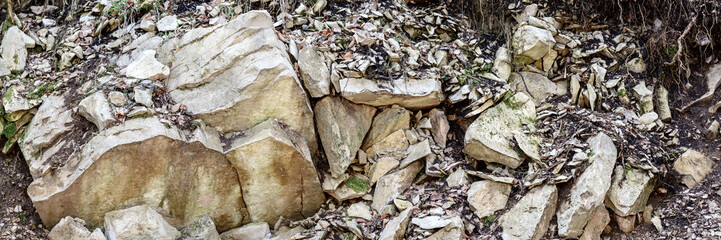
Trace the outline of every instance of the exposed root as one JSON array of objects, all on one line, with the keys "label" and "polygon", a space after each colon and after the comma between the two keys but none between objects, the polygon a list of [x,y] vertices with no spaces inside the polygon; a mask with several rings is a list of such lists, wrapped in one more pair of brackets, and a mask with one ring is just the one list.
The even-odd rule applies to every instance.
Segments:
[{"label": "exposed root", "polygon": [[690,72],[681,59],[680,59],[684,51],[684,46],[683,42],[686,37],[694,25],[696,24],[699,14],[696,14],[691,21],[686,27],[682,34],[679,37],[676,42],[677,42],[678,50],[674,55],[671,61],[672,62],[665,62],[664,64],[668,66],[672,66],[677,63],[679,64],[680,68],[680,70],[685,70],[686,74],[687,79],[690,75]]}]

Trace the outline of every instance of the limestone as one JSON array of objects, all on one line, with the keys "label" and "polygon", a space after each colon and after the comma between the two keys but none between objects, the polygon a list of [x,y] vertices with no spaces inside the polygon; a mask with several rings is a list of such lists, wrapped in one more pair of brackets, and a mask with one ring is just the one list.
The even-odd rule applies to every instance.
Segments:
[{"label": "limestone", "polygon": [[664,122],[669,122],[672,118],[672,116],[668,99],[668,90],[664,87],[660,85],[659,86],[656,93],[657,99],[657,111],[660,119]]},{"label": "limestone", "polygon": [[355,217],[362,218],[367,220],[371,220],[372,218],[372,214],[370,210],[370,208],[367,204],[360,202],[352,204],[347,211],[347,215],[351,217]]},{"label": "limestone", "polygon": [[625,233],[629,233],[633,231],[635,227],[635,221],[636,217],[634,216],[628,216],[624,217],[616,215],[614,215],[614,219],[619,227],[620,230]]},{"label": "limestone", "polygon": [[674,170],[681,175],[681,182],[687,186],[692,187],[703,180],[705,177],[707,175],[713,171],[714,162],[702,153],[692,149],[690,149],[685,152],[675,161],[673,166]]},{"label": "limestone", "polygon": [[379,240],[396,240],[403,239],[410,215],[414,208],[411,207],[406,209],[387,223],[380,234]]},{"label": "limestone", "polygon": [[220,151],[220,141],[190,141],[182,136],[180,130],[173,127],[169,128],[156,117],[131,119],[120,125],[100,131],[68,157],[64,165],[46,175],[36,179],[29,186],[27,192],[45,226],[51,227],[58,223],[60,219],[66,216],[73,216],[85,219],[89,227],[101,227],[103,215],[107,212],[141,203],[161,208],[160,212],[167,213],[166,218],[169,223],[176,227],[186,226],[200,217],[207,214],[212,218],[219,230],[227,230],[250,220],[244,203],[237,171]]},{"label": "limestone", "polygon": [[421,162],[416,162],[407,166],[407,167],[381,177],[376,184],[373,200],[371,207],[377,211],[397,197],[406,189],[410,186],[415,177],[420,171],[423,165]]},{"label": "limestone", "polygon": [[503,240],[522,239],[536,240],[541,239],[547,230],[556,208],[558,193],[557,189],[555,185],[545,185],[531,189],[526,195],[498,220],[503,229],[502,236]]},{"label": "limestone", "polygon": [[605,206],[599,206],[594,211],[591,216],[591,217],[585,227],[580,239],[583,240],[601,240],[601,236],[606,226],[610,223],[610,218],[609,213]]},{"label": "limestone", "polygon": [[392,133],[398,130],[410,128],[410,113],[408,110],[395,106],[384,110],[374,117],[371,127],[364,140],[363,139],[362,149],[366,150],[373,145],[385,138]]},{"label": "limestone", "polygon": [[450,224],[451,219],[447,219],[440,216],[436,216],[432,215],[431,216],[419,217],[414,217],[411,221],[411,223],[418,226],[419,228],[424,229],[435,229],[442,228]]},{"label": "limestone", "polygon": [[74,120],[73,115],[73,106],[69,106],[64,100],[64,96],[54,95],[50,95],[45,100],[29,124],[25,134],[25,138],[18,143],[30,170],[31,175],[34,179],[40,177],[43,172],[47,170],[43,163],[54,153],[55,146],[62,145],[62,141],[58,140],[62,135],[70,131]]},{"label": "limestone", "polygon": [[82,240],[89,236],[92,233],[84,226],[85,222],[81,219],[77,219],[69,216],[65,217],[54,227],[52,229],[48,235],[48,239],[53,240]]},{"label": "limestone", "polygon": [[590,158],[591,165],[577,178],[572,187],[569,196],[561,202],[557,214],[558,232],[559,236],[566,237],[577,237],[581,235],[583,228],[586,224],[591,216],[591,214],[597,207],[602,205],[607,192],[611,184],[611,177],[613,172],[613,168],[617,157],[617,153],[613,140],[602,132],[587,140],[593,154]]},{"label": "limestone", "polygon": [[144,18],[143,18],[140,23],[139,26],[142,30],[149,32],[154,32],[156,29],[156,25],[154,21],[150,19]]},{"label": "limestone", "polygon": [[151,90],[137,87],[135,88],[134,89],[134,98],[135,102],[142,104],[143,106],[150,107],[148,108],[153,107],[152,92]]},{"label": "limestone", "polygon": [[629,71],[637,73],[643,73],[646,69],[646,65],[643,59],[639,57],[632,59],[625,64],[625,66]]},{"label": "limestone", "polygon": [[[542,101],[546,98],[553,95],[556,91],[556,87],[555,83],[550,80],[546,77],[540,74],[532,72],[520,72],[520,74],[516,73],[511,74],[509,81],[511,85],[515,87],[518,92],[523,92],[530,96],[533,96],[533,101],[537,107]],[[525,79],[525,85],[523,84]]]},{"label": "limestone", "polygon": [[449,187],[456,187],[464,185],[469,183],[470,181],[465,171],[465,170],[459,168],[448,176],[446,179],[446,181]]},{"label": "limestone", "polygon": [[19,112],[29,110],[42,103],[42,99],[30,99],[20,94],[17,89],[17,86],[13,85],[6,90],[2,97],[2,106],[5,114]]},{"label": "limestone", "polygon": [[176,16],[174,15],[169,15],[171,16],[166,16],[161,19],[157,22],[157,27],[158,31],[164,32],[169,31],[173,31],[177,29],[179,24],[178,25],[178,20]]},{"label": "limestone", "polygon": [[261,221],[274,223],[282,216],[289,219],[298,219],[312,216],[325,200],[319,179],[308,148],[304,139],[294,131],[285,129],[277,119],[269,119],[245,132],[245,136],[233,140],[229,149],[225,151],[228,159],[237,171],[240,179],[243,199],[248,208],[251,221]]},{"label": "limestone", "polygon": [[[556,42],[550,31],[530,25],[525,25],[518,28],[514,33],[512,41],[513,50],[516,56],[514,61],[518,61],[528,63],[533,62],[542,58],[555,46]],[[528,59],[519,59],[519,57],[526,58]]]},{"label": "limestone", "polygon": [[108,127],[114,122],[116,121],[112,113],[112,110],[108,101],[102,91],[97,91],[80,101],[78,108],[78,113],[85,118],[96,125],[99,130],[102,130]]},{"label": "limestone", "polygon": [[143,240],[152,240],[162,238],[166,238],[175,239],[180,237],[181,233],[162,218],[163,217],[147,205],[141,205],[125,209],[112,211],[105,214],[105,219],[104,224],[106,237],[110,240],[128,240],[132,239]]},{"label": "limestone", "polygon": [[35,40],[24,33],[16,26],[11,26],[4,34],[1,45],[2,49],[2,57],[10,71],[22,72],[25,68],[28,55],[27,48],[31,48],[35,47]]},{"label": "limestone", "polygon": [[403,168],[408,165],[420,159],[432,154],[428,139],[427,139],[420,142],[412,145],[407,148],[406,152],[406,156],[400,163],[400,168]]},{"label": "limestone", "polygon": [[110,102],[112,104],[119,107],[124,106],[126,103],[127,99],[124,94],[118,91],[112,91],[108,93],[108,99]]},{"label": "limestone", "polygon": [[372,169],[370,175],[370,184],[372,185],[385,174],[399,166],[399,161],[392,157],[382,157],[377,160],[377,161],[372,167]]},{"label": "limestone", "polygon": [[181,239],[186,240],[220,240],[219,234],[216,229],[215,225],[210,216],[204,215],[189,225],[180,230],[181,234]]},{"label": "limestone", "polygon": [[637,120],[643,124],[647,125],[653,123],[657,120],[658,120],[658,114],[657,114],[654,112],[649,112],[644,114]]},{"label": "limestone", "polygon": [[693,105],[699,102],[707,101],[712,98],[716,90],[721,84],[721,62],[709,67],[709,69],[706,74],[706,80],[707,90],[705,94],[700,97],[689,103],[681,108],[679,112],[684,112]]},{"label": "limestone", "polygon": [[142,79],[157,80],[163,80],[167,78],[170,72],[170,68],[157,60],[155,59],[156,50],[145,50],[132,62],[129,64],[125,70],[125,75],[132,78]]},{"label": "limestone", "polygon": [[266,11],[250,11],[225,24],[210,28],[197,28],[190,31],[177,41],[177,49],[168,58],[173,62],[169,76],[165,83],[172,99],[187,106],[187,110],[207,124],[222,133],[246,130],[270,118],[280,119],[292,129],[300,133],[306,141],[311,152],[314,153],[318,150],[313,122],[313,114],[309,101],[289,59],[285,45],[278,38],[274,30],[272,17]]},{"label": "limestone", "polygon": [[0,59],[0,77],[3,77],[11,74],[11,72],[5,60],[1,58]]},{"label": "limestone", "polygon": [[621,166],[617,166],[614,172],[614,175],[612,183],[606,197],[605,205],[614,211],[617,215],[624,216],[634,215],[644,210],[647,201],[654,187],[654,176],[652,173],[642,170],[634,168],[625,168]]},{"label": "limestone", "polygon": [[504,209],[511,191],[511,185],[503,183],[486,180],[473,183],[468,191],[468,203],[470,208],[479,219],[482,219],[487,216],[490,216],[499,210]]},{"label": "limestone", "polygon": [[653,98],[653,92],[646,87],[645,82],[641,82],[633,88],[633,90],[636,96],[639,101],[639,105],[641,113],[645,113],[652,112],[654,109]]},{"label": "limestone", "polygon": [[449,218],[449,222],[446,226],[427,238],[427,240],[460,240],[464,239],[464,230],[465,232],[463,221],[459,215],[450,219]]},{"label": "limestone", "polygon": [[[525,156],[519,152],[513,144],[514,135],[513,131],[519,131],[522,125],[532,123],[536,117],[536,111],[534,103],[523,93],[516,93],[516,94],[493,107],[483,112],[479,116],[467,129],[464,142],[464,152],[469,156],[475,159],[502,164],[514,168],[518,167],[524,160]],[[536,142],[535,137],[528,134],[522,134],[517,137],[524,139],[524,142]]]},{"label": "limestone", "polygon": [[507,81],[511,75],[512,67],[512,61],[511,57],[510,52],[506,47],[499,47],[495,54],[495,58],[493,66],[491,70],[498,78],[502,79]]},{"label": "limestone", "polygon": [[307,46],[299,51],[298,62],[298,68],[299,68],[303,78],[303,82],[311,97],[315,98],[319,98],[330,94],[330,70],[321,57],[314,48],[313,46]]},{"label": "limestone", "polygon": [[261,240],[266,239],[266,237],[270,235],[270,229],[268,223],[262,222],[258,222],[254,223],[251,223],[238,228],[233,229],[223,233],[219,236],[223,240]]},{"label": "limestone", "polygon": [[367,149],[368,156],[372,156],[390,154],[404,154],[409,146],[409,142],[403,130],[399,129]]},{"label": "limestone", "polygon": [[317,103],[315,107],[315,113],[316,127],[327,157],[330,171],[334,176],[338,176],[344,172],[355,157],[357,152],[360,148],[363,140],[371,125],[372,119],[377,109],[364,105],[357,105],[339,97],[330,96],[324,98]]},{"label": "limestone", "polygon": [[107,240],[107,239],[101,230],[102,229],[96,228],[91,234],[84,239],[85,240]]},{"label": "limestone", "polygon": [[447,118],[444,111],[437,108],[433,108],[428,114],[430,119],[431,127],[432,125],[431,132],[434,140],[441,148],[445,148],[447,140],[448,131],[450,130],[450,126]]},{"label": "limestone", "polygon": [[339,80],[341,91],[341,95],[352,102],[374,106],[387,106],[396,104],[409,109],[421,109],[428,108],[439,105],[445,98],[440,81],[432,77],[417,79],[403,79],[395,80],[393,84],[361,78],[344,78]]}]

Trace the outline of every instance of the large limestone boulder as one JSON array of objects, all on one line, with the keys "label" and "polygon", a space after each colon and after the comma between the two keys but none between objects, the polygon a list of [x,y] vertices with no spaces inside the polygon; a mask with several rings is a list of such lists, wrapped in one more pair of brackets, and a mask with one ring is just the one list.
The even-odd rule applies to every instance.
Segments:
[{"label": "large limestone boulder", "polygon": [[499,219],[500,224],[503,229],[502,236],[503,240],[522,239],[537,240],[542,238],[545,233],[548,229],[551,220],[556,209],[556,205],[558,194],[557,189],[555,185],[546,185],[534,188],[521,198],[521,200]]},{"label": "large limestone boulder", "polygon": [[466,130],[464,151],[467,155],[475,159],[502,164],[514,168],[518,167],[524,160],[527,154],[533,156],[537,155],[537,137],[529,134],[520,133],[523,124],[528,124],[533,122],[536,117],[536,109],[533,101],[525,93],[516,93],[516,94],[482,113]]},{"label": "large limestone boulder", "polygon": [[270,119],[246,131],[246,136],[233,140],[227,154],[228,159],[237,170],[243,193],[243,199],[248,209],[251,221],[262,221],[274,224],[280,217],[294,219],[309,217],[314,214],[325,200],[322,188],[308,148],[304,139],[294,131],[285,129],[277,119]]},{"label": "large limestone boulder", "polygon": [[572,187],[569,196],[561,202],[557,214],[558,232],[559,236],[566,237],[576,237],[580,236],[593,211],[598,207],[602,205],[608,190],[611,184],[611,178],[616,160],[617,156],[617,151],[611,138],[603,133],[600,133],[589,139],[588,143],[593,153],[589,160],[592,164],[577,178]]},{"label": "large limestone boulder", "polygon": [[654,184],[653,180],[655,176],[651,173],[640,169],[632,168],[625,168],[621,166],[617,166],[614,172],[613,180],[606,197],[605,205],[614,211],[617,215],[624,216],[634,215],[644,210],[647,201],[650,195],[653,190]]},{"label": "large limestone boulder", "polygon": [[692,149],[690,149],[685,152],[675,161],[673,166],[674,170],[678,172],[681,176],[682,183],[689,187],[692,187],[703,180],[706,176],[713,171],[714,162],[702,153]]},{"label": "large limestone boulder", "polygon": [[315,118],[319,136],[325,152],[332,175],[337,176],[344,173],[356,155],[356,152],[360,149],[363,139],[371,126],[371,122],[376,111],[376,108],[365,105],[357,105],[339,97],[330,96],[322,99],[315,106]]},{"label": "large limestone boulder", "polygon": [[6,31],[2,40],[2,58],[10,71],[23,71],[26,65],[27,57],[28,55],[27,48],[31,48],[35,47],[35,40],[21,31],[17,26],[13,26]]},{"label": "large limestone boulder", "polygon": [[280,119],[292,129],[300,133],[306,141],[312,154],[317,151],[317,146],[311,106],[286,52],[286,47],[277,37],[273,27],[273,20],[266,11],[250,11],[221,26],[209,28],[196,28],[185,34],[176,44],[175,51],[171,53],[172,68],[166,81],[169,94],[175,101],[186,105],[188,111],[192,112],[210,126],[214,127],[222,133],[246,130],[270,118]]},{"label": "large limestone boulder", "polygon": [[141,205],[130,208],[108,212],[105,216],[104,226],[106,231],[105,235],[110,240],[144,240],[167,239],[175,239],[181,236],[180,232],[163,219],[163,217],[150,207],[146,205]]},{"label": "large limestone boulder", "polygon": [[420,109],[427,108],[439,105],[445,99],[440,81],[431,77],[420,79],[406,79],[394,80],[392,84],[387,82],[379,82],[372,80],[361,78],[344,78],[339,80],[342,96],[355,103],[364,104],[374,106],[386,106],[396,104],[411,109]]},{"label": "large limestone boulder", "polygon": [[540,59],[550,52],[553,47],[555,46],[556,42],[551,32],[545,29],[544,29],[529,25],[523,25],[516,30],[513,36],[512,43],[513,50],[516,56],[515,62],[516,61],[523,63],[529,63]]},{"label": "large limestone boulder", "polygon": [[[46,175],[36,179],[28,188],[28,193],[45,226],[53,226],[62,218],[66,216],[79,217],[87,221],[89,227],[100,227],[106,212],[143,203],[154,207],[158,207],[172,225],[178,227],[185,226],[203,215],[208,214],[215,222],[218,229],[226,230],[248,221],[248,214],[242,196],[238,174],[231,164],[220,151],[220,141],[199,141],[186,139],[179,130],[173,127],[169,128],[157,118],[139,118],[128,120],[123,124],[101,131],[72,154],[62,166]],[[195,136],[204,135],[196,132]]]}]

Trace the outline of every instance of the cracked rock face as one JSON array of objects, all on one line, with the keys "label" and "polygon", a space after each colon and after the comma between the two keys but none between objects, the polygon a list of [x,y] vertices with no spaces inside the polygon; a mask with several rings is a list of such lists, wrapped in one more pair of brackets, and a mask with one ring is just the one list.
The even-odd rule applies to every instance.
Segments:
[{"label": "cracked rock face", "polygon": [[341,95],[352,102],[374,106],[385,106],[397,104],[405,108],[414,109],[420,109],[427,108],[439,105],[445,98],[443,91],[441,88],[441,82],[431,77],[420,79],[407,79],[395,81],[391,84],[377,82],[372,80],[361,78],[345,78],[339,80],[341,91]]},{"label": "cracked rock face", "polygon": [[653,190],[654,176],[652,173],[642,170],[633,168],[625,169],[621,166],[617,166],[615,170],[612,184],[607,194],[606,205],[618,215],[623,216],[629,216],[641,212],[645,206],[650,195]]},{"label": "cracked rock face", "polygon": [[285,46],[277,37],[272,27],[273,21],[269,14],[263,11],[253,11],[242,15],[224,25],[210,28],[197,28],[185,34],[176,44],[177,50],[171,53],[172,68],[166,82],[170,96],[176,101],[186,105],[187,109],[210,126],[215,127],[220,133],[225,133],[248,129],[270,118],[280,119],[292,129],[300,133],[307,142],[312,153],[317,152],[317,146],[313,121],[313,112],[300,82],[289,60]]},{"label": "cracked rock face", "polygon": [[499,219],[501,226],[503,229],[502,237],[504,240],[519,239],[527,239],[536,240],[541,239],[547,230],[556,208],[556,204],[558,197],[558,191],[555,185],[543,185],[545,186],[535,188],[530,191],[515,205]]}]

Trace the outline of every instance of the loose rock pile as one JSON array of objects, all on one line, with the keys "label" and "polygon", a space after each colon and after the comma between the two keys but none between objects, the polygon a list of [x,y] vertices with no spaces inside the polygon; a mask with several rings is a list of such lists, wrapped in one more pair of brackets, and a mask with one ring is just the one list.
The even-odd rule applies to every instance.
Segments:
[{"label": "loose rock pile", "polygon": [[[666,226],[647,204],[659,178],[673,172],[690,188],[710,173],[715,161],[690,148],[671,166],[666,150],[679,144],[679,132],[673,124],[667,89],[647,77],[640,44],[631,31],[587,30],[564,12],[552,12],[537,4],[509,5],[515,22],[508,39],[478,36],[464,17],[455,16],[442,4],[432,8],[374,1],[334,6],[320,0],[310,7],[300,3],[288,11],[249,11],[228,1],[201,4],[185,12],[150,11],[137,22],[125,21],[114,0],[87,3],[75,25],[60,26],[38,13],[23,16],[27,28],[10,27],[3,36],[0,77],[5,77],[3,136],[7,139],[3,153],[18,143],[34,182],[26,190],[52,239],[463,239],[540,239],[546,237],[597,239],[610,231],[611,218],[622,232],[631,232],[641,219],[661,230]],[[711,97],[721,78],[717,66],[707,74]]]}]

